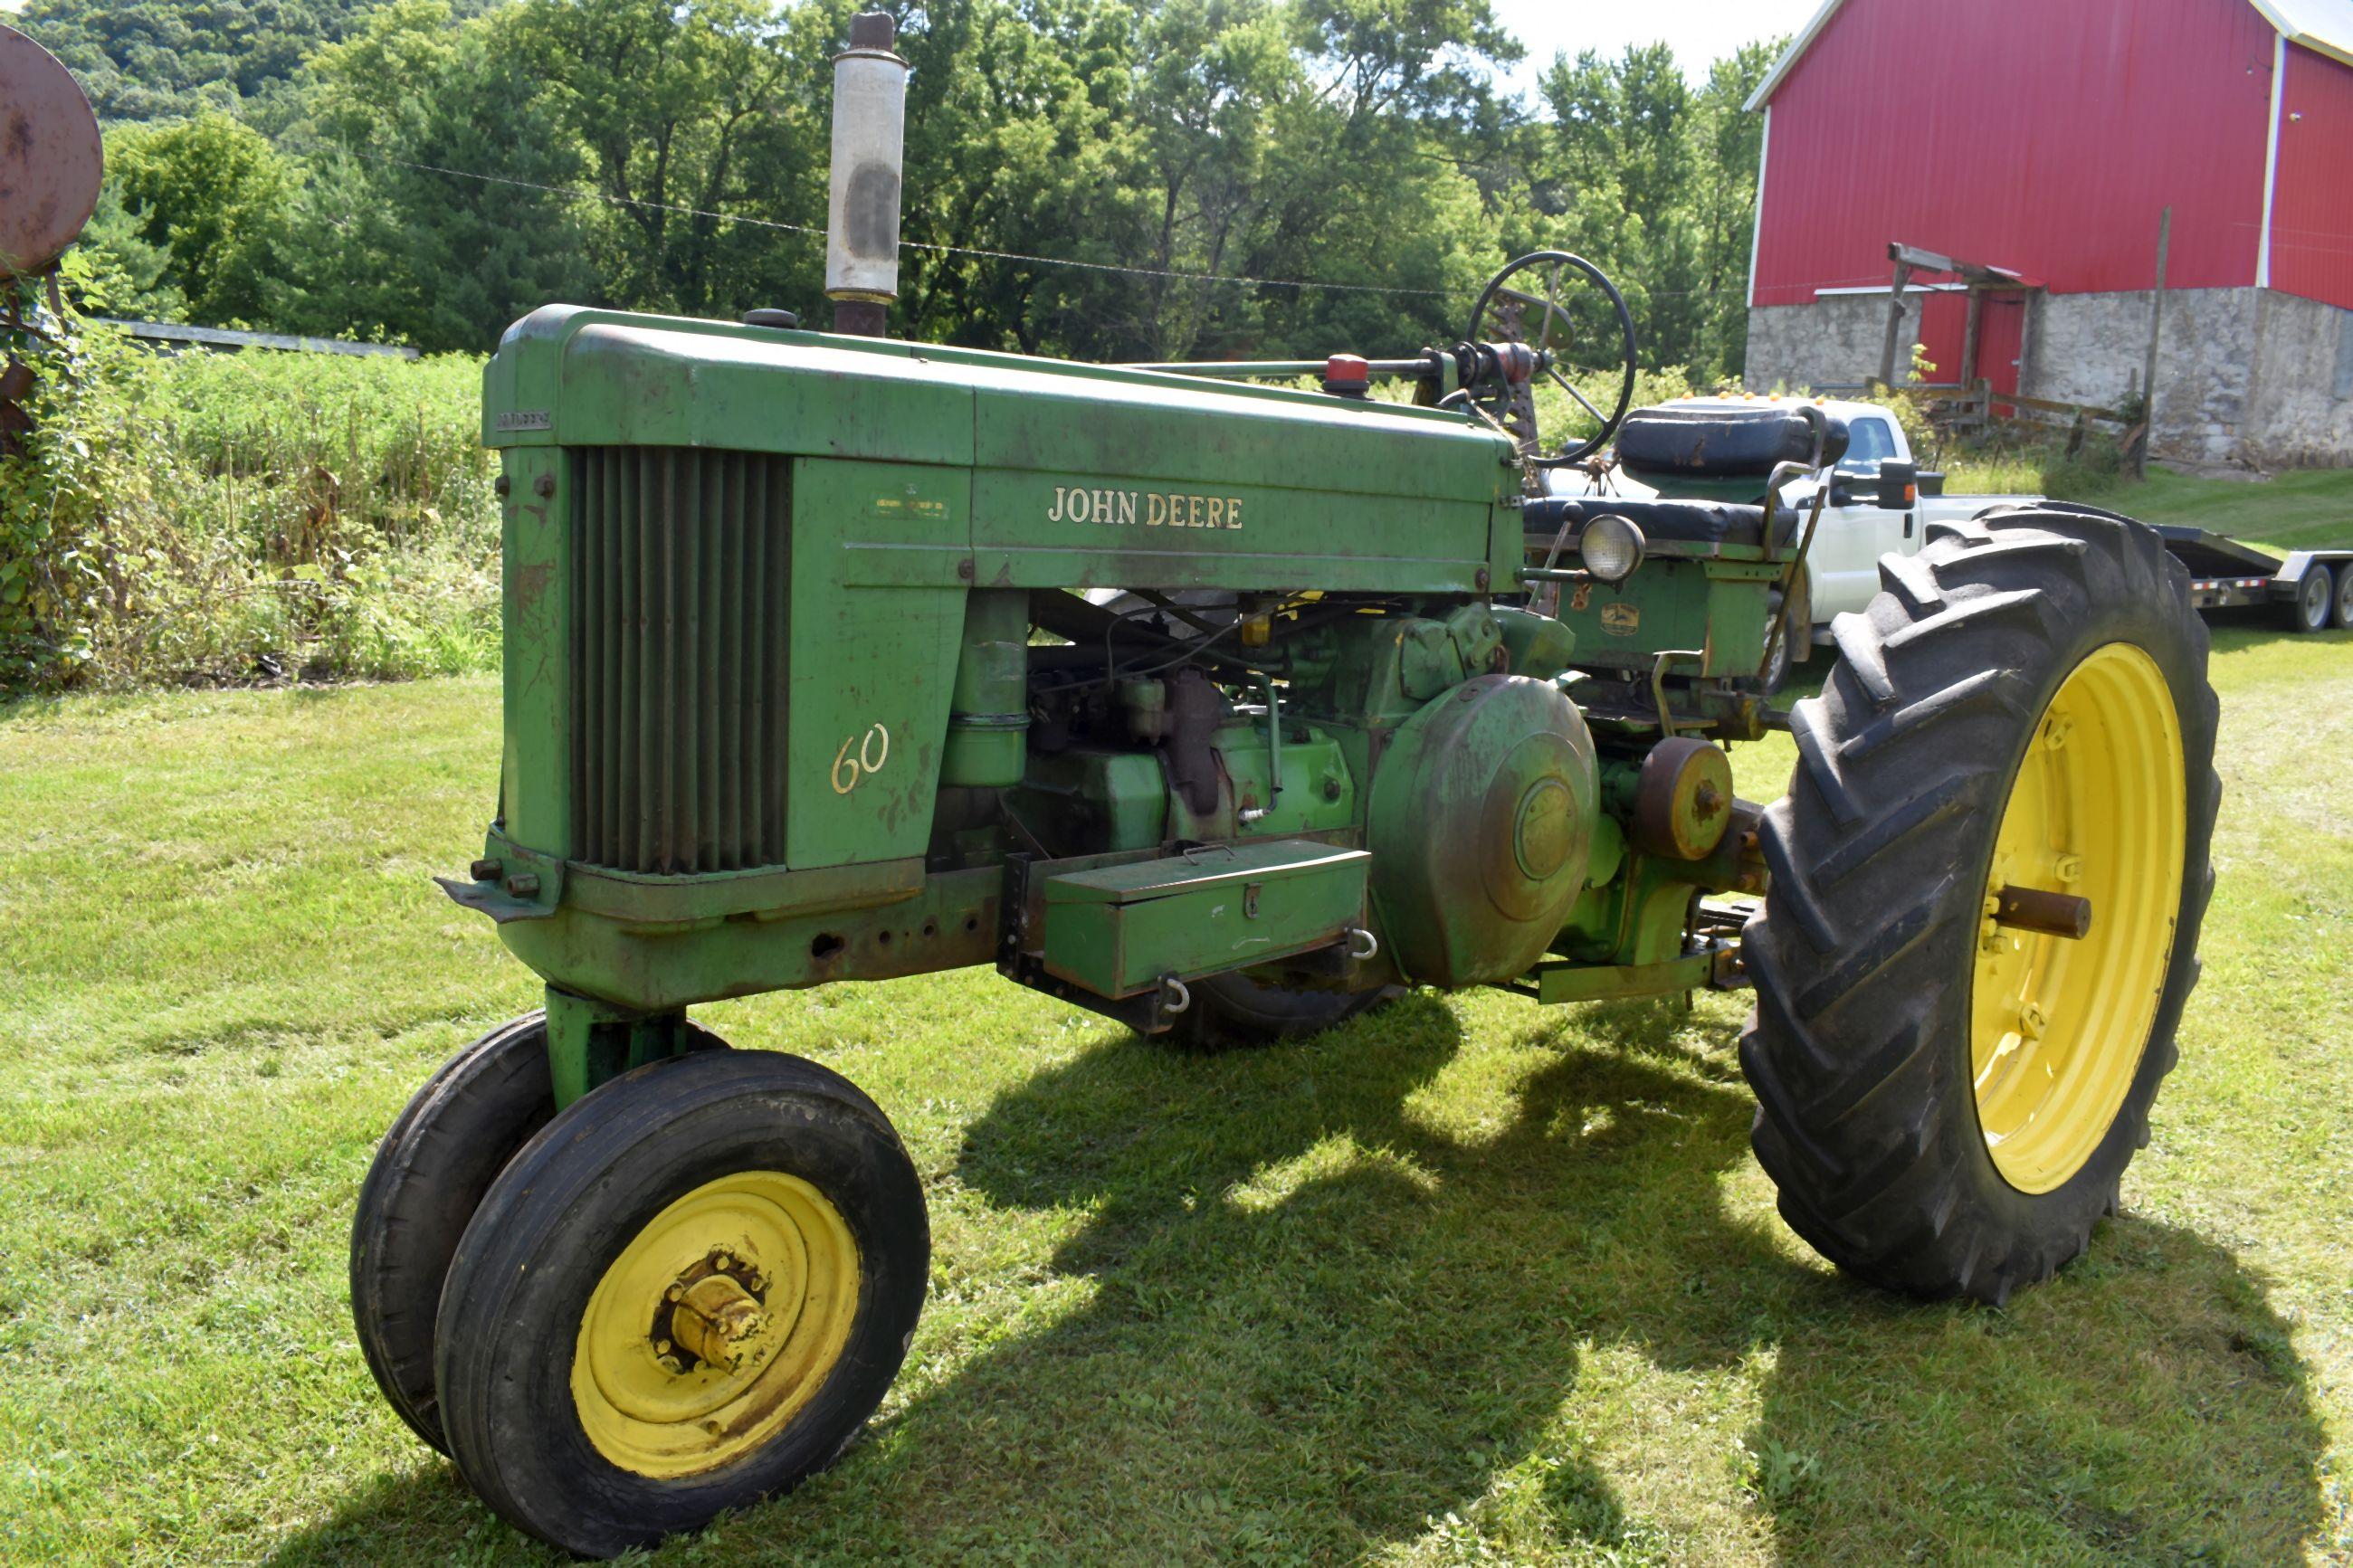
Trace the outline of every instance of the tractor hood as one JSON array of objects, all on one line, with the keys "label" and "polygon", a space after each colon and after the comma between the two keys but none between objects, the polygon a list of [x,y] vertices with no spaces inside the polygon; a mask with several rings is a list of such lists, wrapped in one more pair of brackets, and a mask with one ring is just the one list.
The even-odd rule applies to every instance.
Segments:
[{"label": "tractor hood", "polygon": [[1458,414],[1178,375],[900,342],[549,306],[514,324],[487,368],[483,440],[493,448],[530,445],[692,447],[1053,474],[1083,493],[1109,488],[1115,516],[1121,481],[1134,481],[1139,520],[1149,514],[1153,489],[1178,495],[1249,489],[1342,492],[1398,500],[1493,504],[1517,491],[1509,440]]}]

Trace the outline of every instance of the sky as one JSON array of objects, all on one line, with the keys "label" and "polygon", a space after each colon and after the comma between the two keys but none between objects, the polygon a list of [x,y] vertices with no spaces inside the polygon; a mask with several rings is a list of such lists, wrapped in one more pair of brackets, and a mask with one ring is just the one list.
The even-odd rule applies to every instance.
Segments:
[{"label": "sky", "polygon": [[1498,20],[1527,47],[1528,58],[1505,79],[1512,86],[1528,89],[1558,52],[1574,56],[1587,47],[1614,57],[1630,46],[1663,41],[1671,45],[1688,79],[1702,79],[1713,61],[1754,40],[1796,33],[1819,7],[1820,0],[1647,0],[1630,5],[1624,0],[1491,0]]}]

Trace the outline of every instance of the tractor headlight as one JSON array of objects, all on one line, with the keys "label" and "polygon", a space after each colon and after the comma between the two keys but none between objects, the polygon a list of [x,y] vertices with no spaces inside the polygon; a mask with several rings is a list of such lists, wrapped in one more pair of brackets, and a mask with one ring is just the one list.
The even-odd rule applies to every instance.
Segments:
[{"label": "tractor headlight", "polygon": [[1624,581],[1641,564],[1647,542],[1640,527],[1628,518],[1612,514],[1596,518],[1587,523],[1579,537],[1579,551],[1585,567],[1597,580],[1612,584]]}]

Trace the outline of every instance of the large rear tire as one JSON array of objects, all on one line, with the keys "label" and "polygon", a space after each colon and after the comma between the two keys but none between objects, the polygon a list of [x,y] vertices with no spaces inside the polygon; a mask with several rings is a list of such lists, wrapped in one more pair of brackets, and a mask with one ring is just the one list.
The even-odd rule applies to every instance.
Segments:
[{"label": "large rear tire", "polygon": [[[2219,707],[2206,678],[2208,639],[2182,573],[2152,529],[2114,516],[2052,507],[2010,510],[1936,530],[1918,556],[1882,560],[1883,594],[1832,627],[1841,655],[1821,694],[1793,711],[1800,758],[1789,795],[1768,810],[1760,835],[1773,882],[1743,942],[1757,999],[1740,1052],[1759,1103],[1752,1141],[1790,1226],[1842,1269],[1924,1298],[1964,1295],[1997,1303],[2080,1254],[2147,1132],[2149,1105],[2175,1058],[2174,1032],[2198,973],[2197,937],[2211,885],[2210,844],[2220,784],[2211,766]],[[1993,896],[2006,887],[2088,899],[2091,929],[2078,940],[2023,928]]]}]

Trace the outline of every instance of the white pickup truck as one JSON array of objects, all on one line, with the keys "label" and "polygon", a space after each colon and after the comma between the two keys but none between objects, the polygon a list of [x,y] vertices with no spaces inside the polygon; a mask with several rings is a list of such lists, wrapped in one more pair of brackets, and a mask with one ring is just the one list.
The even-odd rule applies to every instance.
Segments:
[{"label": "white pickup truck", "polygon": [[1767,673],[1767,688],[1778,686],[1791,657],[1802,663],[1836,615],[1862,609],[1880,588],[1877,562],[1883,554],[1916,552],[1931,522],[1965,520],[1996,505],[2041,500],[2031,495],[1942,494],[1940,474],[1921,474],[1902,427],[1888,410],[1877,405],[1847,401],[1735,395],[1683,398],[1632,412],[1620,429],[1611,460],[1594,472],[1573,468],[1549,470],[1553,494],[1619,494],[1630,499],[1693,498],[1750,502],[1760,500],[1775,459],[1786,447],[1727,444],[1723,434],[1783,429],[1788,415],[1805,407],[1845,423],[1847,451],[1825,472],[1784,485],[1783,504],[1809,511],[1821,485],[1831,485],[1831,495],[1807,553],[1800,614],[1791,622],[1796,634]]}]

